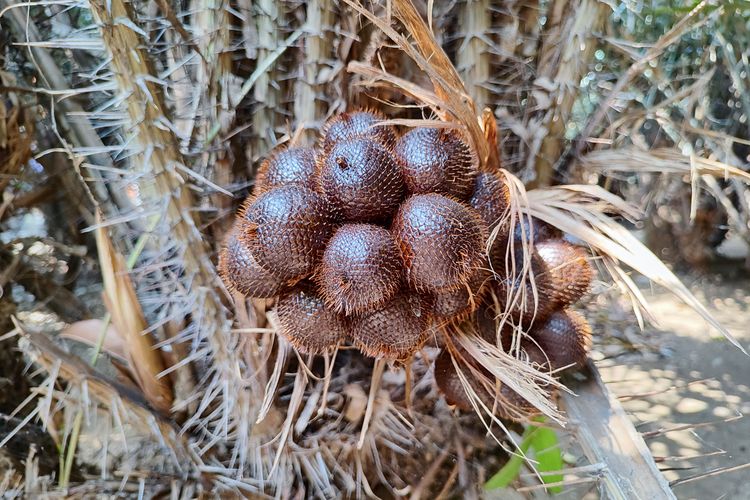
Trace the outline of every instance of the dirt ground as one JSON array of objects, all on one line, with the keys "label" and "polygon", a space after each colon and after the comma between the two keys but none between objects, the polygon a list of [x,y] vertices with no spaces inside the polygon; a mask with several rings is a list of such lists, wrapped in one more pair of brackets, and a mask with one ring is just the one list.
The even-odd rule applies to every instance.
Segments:
[{"label": "dirt ground", "polygon": [[[622,346],[605,345],[598,347],[594,355],[603,377],[612,391],[618,396],[646,441],[668,480],[675,481],[673,488],[678,499],[749,499],[750,467],[683,483],[678,481],[720,467],[740,466],[750,463],[750,418],[743,416],[750,413],[750,358],[711,329],[696,313],[666,292],[656,291],[649,298],[661,328],[649,328],[644,332],[634,332],[633,325],[625,326],[624,343],[632,343],[638,352],[631,349],[622,354]],[[728,281],[726,277],[710,276],[706,277],[682,276],[684,282],[746,349],[750,352],[750,280],[745,276],[737,276]],[[660,433],[656,431],[678,428],[684,424],[706,424],[697,427]],[[633,398],[627,396],[649,394]]]}]

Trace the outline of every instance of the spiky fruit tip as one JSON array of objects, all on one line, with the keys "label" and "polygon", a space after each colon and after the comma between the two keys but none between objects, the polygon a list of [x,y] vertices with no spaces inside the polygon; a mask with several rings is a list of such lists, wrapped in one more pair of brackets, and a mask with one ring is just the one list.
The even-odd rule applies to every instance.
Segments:
[{"label": "spiky fruit tip", "polygon": [[556,370],[566,367],[581,367],[585,362],[591,346],[591,327],[583,316],[575,311],[565,309],[552,314],[545,323],[533,329],[529,334],[549,360],[549,364],[552,370]]},{"label": "spiky fruit tip", "polygon": [[460,131],[453,129],[431,128],[414,128],[402,136],[396,145],[395,154],[400,160],[409,191],[413,194],[438,193],[464,200],[468,199],[473,189],[478,167],[478,160]]},{"label": "spiky fruit tip", "polygon": [[[501,220],[506,213],[510,205],[510,192],[507,184],[499,175],[489,172],[480,172],[477,177],[474,186],[474,190],[469,203],[480,215],[488,226],[492,227]],[[503,238],[507,238],[507,234],[503,234]]]},{"label": "spiky fruit tip", "polygon": [[588,291],[594,271],[588,261],[586,252],[580,247],[573,245],[562,239],[548,239],[535,245],[535,251],[544,262],[547,279],[550,289],[550,293],[558,306],[562,307],[575,303]]},{"label": "spiky fruit tip", "polygon": [[526,326],[543,321],[558,308],[557,304],[548,282],[549,278],[545,273],[545,265],[542,259],[534,252],[529,255],[530,259],[527,274],[524,274],[524,264],[526,260],[522,248],[515,248],[515,257],[513,262],[503,263],[504,271],[496,264],[496,271],[500,273],[497,279],[493,284],[495,295],[499,301],[502,313],[508,313],[515,324]]},{"label": "spiky fruit tip", "polygon": [[342,140],[332,145],[329,152],[321,156],[318,167],[318,180],[320,188],[330,202],[340,210],[347,221],[355,222],[373,222],[386,220],[394,213],[405,196],[406,190],[402,174],[396,160],[390,152],[379,143],[368,137],[358,137],[351,139]]},{"label": "spiky fruit tip", "polygon": [[303,147],[289,147],[276,151],[262,163],[256,176],[254,195],[259,195],[274,188],[286,185],[298,185],[314,190],[317,184],[315,179],[316,167],[316,153],[313,148]]},{"label": "spiky fruit tip", "polygon": [[239,220],[232,228],[219,255],[218,271],[223,280],[231,290],[235,290],[246,296],[261,298],[270,298],[276,296],[284,287],[285,283],[260,265],[242,239],[243,228],[245,224],[243,220]]},{"label": "spiky fruit tip", "polygon": [[339,142],[361,137],[369,138],[379,143],[390,151],[397,141],[397,134],[392,126],[378,124],[385,120],[385,116],[377,111],[367,109],[342,113],[332,118],[324,125],[321,146],[324,152],[328,152]]},{"label": "spiky fruit tip", "polygon": [[259,263],[273,274],[285,280],[297,280],[310,275],[322,255],[326,244],[338,224],[338,214],[321,195],[301,186],[288,185],[273,189],[262,194],[249,204],[242,215],[247,229],[242,237]]}]

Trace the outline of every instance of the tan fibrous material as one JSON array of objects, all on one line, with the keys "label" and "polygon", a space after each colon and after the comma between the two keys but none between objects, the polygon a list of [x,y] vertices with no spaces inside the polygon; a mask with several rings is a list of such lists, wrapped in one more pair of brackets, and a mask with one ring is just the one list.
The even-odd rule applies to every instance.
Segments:
[{"label": "tan fibrous material", "polygon": [[279,299],[276,309],[281,327],[281,333],[299,352],[311,354],[321,354],[332,351],[348,334],[347,319],[326,306],[325,302],[310,283],[301,283]]},{"label": "tan fibrous material", "polygon": [[435,360],[435,380],[438,388],[445,398],[447,403],[461,410],[472,411],[475,404],[481,413],[485,411],[482,404],[499,418],[509,420],[518,420],[537,414],[538,410],[528,401],[500,381],[495,379],[489,372],[472,364],[458,363],[466,383],[471,387],[479,401],[472,401],[459,375],[449,350],[444,349]]},{"label": "tan fibrous material", "polygon": [[467,200],[472,194],[478,167],[478,160],[461,133],[454,129],[428,128],[414,128],[400,138],[395,149],[395,154],[401,162],[407,186],[411,194],[436,193],[444,194],[462,200]]},{"label": "tan fibrous material", "polygon": [[466,284],[474,271],[484,263],[484,245],[487,233],[486,227],[477,213],[468,206],[442,195],[432,193],[411,196],[401,206],[393,221],[392,230],[399,244],[407,270],[407,278],[411,286],[417,291],[436,292],[456,288]]},{"label": "tan fibrous material", "polygon": [[328,204],[324,197],[307,188],[294,185],[285,185],[266,192],[257,197],[247,206],[242,215],[246,223],[241,238],[261,265],[279,278],[286,280],[301,279],[311,274],[323,253],[326,243],[333,233],[338,222],[338,212]]},{"label": "tan fibrous material", "polygon": [[562,238],[562,232],[549,224],[534,217],[523,216],[516,221],[513,233],[514,239],[516,243],[520,243],[524,237],[528,241],[536,243],[544,241],[548,239]]},{"label": "tan fibrous material", "polygon": [[327,303],[336,310],[348,314],[369,312],[392,298],[400,288],[404,273],[404,269],[395,240],[387,229],[369,224],[345,224],[339,228],[329,242],[316,275],[316,280],[319,284],[321,292]]},{"label": "tan fibrous material", "polygon": [[374,311],[352,319],[351,335],[354,343],[364,354],[374,357],[384,357],[396,359],[406,359],[422,347],[429,337],[432,318],[432,306],[428,298],[406,292],[397,294],[393,299]]}]

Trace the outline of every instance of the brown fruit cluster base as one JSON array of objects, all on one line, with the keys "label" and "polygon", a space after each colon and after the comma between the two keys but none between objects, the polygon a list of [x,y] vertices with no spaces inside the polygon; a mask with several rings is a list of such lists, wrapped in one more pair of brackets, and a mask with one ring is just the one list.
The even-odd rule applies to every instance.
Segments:
[{"label": "brown fruit cluster base", "polygon": [[[328,121],[317,148],[289,147],[274,152],[261,166],[253,194],[244,204],[220,254],[219,269],[228,287],[249,297],[276,298],[281,334],[302,353],[318,354],[329,352],[342,342],[350,342],[368,356],[407,360],[429,340],[438,327],[472,318],[491,290],[506,305],[512,322],[544,324],[553,335],[545,341],[543,332],[537,345],[549,356],[562,330],[553,323],[554,315],[578,299],[587,289],[592,274],[582,250],[565,242],[555,230],[537,221],[530,236],[538,242],[527,273],[521,273],[522,255],[514,267],[507,251],[509,237],[520,242],[519,235],[502,226],[489,254],[485,249],[488,235],[508,219],[509,188],[499,173],[479,171],[477,158],[461,130],[450,128],[413,128],[401,134],[377,112],[365,110],[341,114]],[[528,280],[534,281],[537,300],[516,301],[517,292]],[[437,381],[449,399],[450,372]]]},{"label": "brown fruit cluster base", "polygon": [[[568,308],[585,294],[591,282],[593,271],[588,262],[584,251],[562,239],[562,235],[553,228],[533,219],[534,228],[524,227],[515,233],[514,242],[520,245],[522,230],[534,240],[530,264],[538,300],[523,305],[519,297],[513,293],[525,279],[527,293],[531,293],[531,277],[521,278],[522,255],[517,255],[514,267],[506,264],[505,279],[497,279],[492,284],[499,304],[483,304],[471,318],[471,328],[483,339],[543,372],[557,375],[566,370],[578,368],[584,364],[591,346],[591,329],[585,318],[579,313]],[[445,347],[435,361],[435,379],[447,402],[462,410],[489,408],[499,418],[519,420],[537,413],[537,409],[517,393],[492,376],[489,371],[474,360],[460,347],[454,346],[452,351]],[[551,400],[557,395],[552,387],[543,387]],[[499,322],[507,314],[509,322]],[[491,260],[499,263],[499,256]]]}]

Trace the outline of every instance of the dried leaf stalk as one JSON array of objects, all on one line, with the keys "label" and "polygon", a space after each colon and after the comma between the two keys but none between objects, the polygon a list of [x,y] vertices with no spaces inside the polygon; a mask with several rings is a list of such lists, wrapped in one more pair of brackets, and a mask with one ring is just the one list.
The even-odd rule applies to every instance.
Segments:
[{"label": "dried leaf stalk", "polygon": [[[211,421],[216,425],[216,435],[224,439],[229,438],[231,428],[249,414],[249,402],[244,392],[235,390],[242,385],[237,367],[238,359],[229,342],[229,323],[226,312],[216,291],[219,285],[208,249],[191,214],[194,200],[183,179],[176,172],[185,164],[174,136],[163,124],[169,122],[166,109],[149,56],[135,27],[130,6],[121,0],[103,1],[91,1],[91,8],[100,27],[103,41],[108,50],[119,91],[126,97],[124,104],[131,123],[129,130],[133,135],[131,146],[136,153],[131,160],[132,164],[141,166],[140,194],[145,203],[163,208],[149,219],[157,230],[146,236],[145,247],[158,256],[167,247],[178,254],[171,272],[179,282],[177,289],[186,294],[171,312],[171,319],[179,323],[186,315],[190,315],[190,326],[180,340],[193,336],[194,345],[199,345],[198,340],[205,340],[208,344],[213,360],[203,397],[210,398],[203,407],[207,409],[219,404],[219,411],[214,413]],[[205,351],[197,350],[185,362],[204,357]],[[168,287],[162,293],[171,294]]]}]

